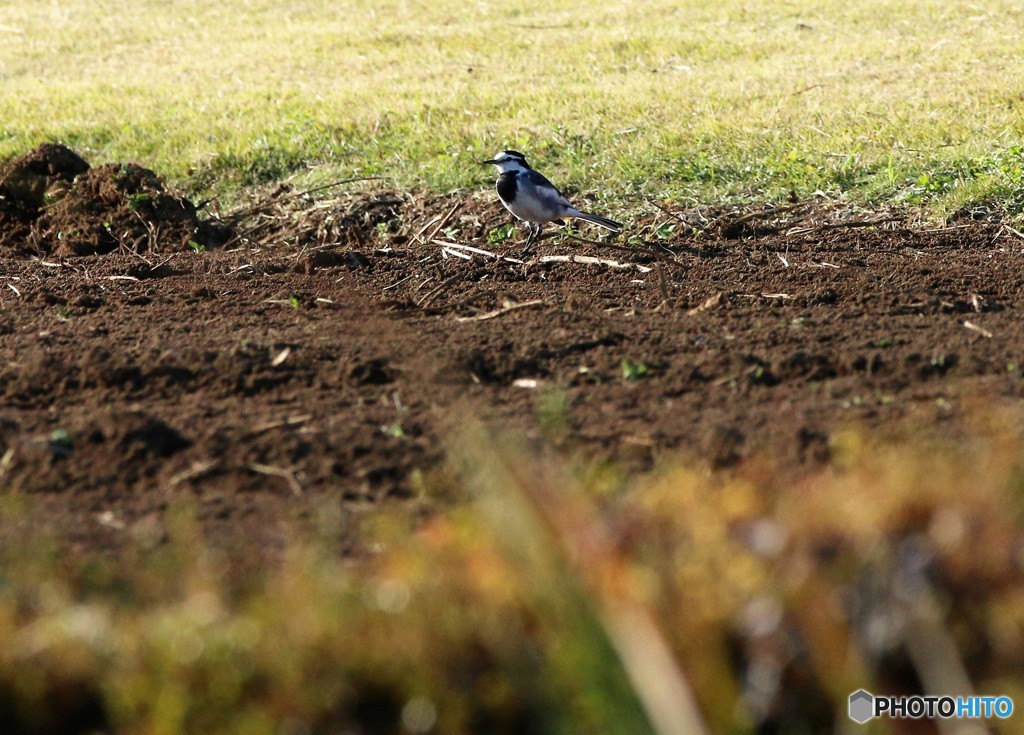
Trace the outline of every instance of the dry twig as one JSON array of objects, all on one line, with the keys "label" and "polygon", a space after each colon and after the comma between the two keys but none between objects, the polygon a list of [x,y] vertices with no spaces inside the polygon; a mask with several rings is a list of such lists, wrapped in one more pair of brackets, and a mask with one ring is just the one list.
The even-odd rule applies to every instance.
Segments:
[{"label": "dry twig", "polygon": [[905,218],[901,216],[892,216],[888,217],[883,217],[870,220],[854,220],[816,225],[810,227],[789,229],[785,234],[789,235],[804,234],[812,232],[824,231],[836,229],[852,229],[870,227],[881,225],[893,222],[904,221]]},{"label": "dry twig", "polygon": [[655,268],[657,276],[657,281],[658,287],[663,299],[663,303],[669,301],[670,297],[664,272],[664,270],[660,262],[655,264]]},{"label": "dry twig", "polygon": [[274,196],[267,200],[235,213],[231,214],[227,219],[231,222],[238,222],[252,215],[263,211],[273,206],[277,205],[334,187],[362,181],[383,180],[389,178],[382,176],[360,176],[333,182],[282,197]]},{"label": "dry twig", "polygon": [[463,251],[505,261],[516,264],[521,264],[525,262],[520,259],[505,256],[501,256],[493,252],[471,246],[433,238],[432,243],[442,246],[442,252],[449,251],[448,254],[465,259],[471,259],[471,256],[467,256],[459,252],[450,252],[453,251]]},{"label": "dry twig", "polygon": [[[742,224],[755,219],[791,212],[807,206],[812,203],[812,199],[794,204],[750,212],[729,221],[728,224],[731,226]],[[703,229],[708,230],[722,223],[735,214],[733,211],[720,216],[708,223]]]},{"label": "dry twig", "polygon": [[[562,236],[577,241],[603,248],[611,249],[634,254],[643,254],[651,256],[680,268],[685,267],[675,259],[674,255],[668,255],[664,252],[659,251],[649,247],[641,246],[627,246],[593,240],[562,232]],[[552,233],[552,237],[559,233]],[[542,238],[547,237],[546,233]]]},{"label": "dry twig", "polygon": [[294,426],[302,424],[312,419],[312,414],[299,414],[286,417],[282,419],[268,422],[253,427],[251,433],[254,434],[262,433],[276,428]]},{"label": "dry twig", "polygon": [[544,304],[543,300],[538,299],[509,305],[493,311],[471,317],[457,317],[455,321],[462,322],[482,321],[496,318],[513,311]]},{"label": "dry twig", "polygon": [[963,322],[963,326],[968,329],[974,331],[987,338],[991,338],[994,336],[993,333],[977,325],[970,321],[966,320]]},{"label": "dry twig", "polygon": [[1024,234],[1018,230],[1005,224],[1004,223],[1003,227],[1006,231],[1019,238],[1024,240]]},{"label": "dry twig", "polygon": [[461,205],[461,201],[455,204],[444,216],[431,233],[426,239],[427,242],[433,241],[437,234],[447,223],[455,212]]},{"label": "dry twig", "polygon": [[174,487],[183,482],[197,478],[207,474],[219,466],[219,460],[209,460],[207,461],[201,461],[193,462],[189,469],[175,475],[169,479],[169,486]]},{"label": "dry twig", "polygon": [[383,288],[382,291],[387,291],[395,288],[405,282],[415,277],[415,274],[411,274],[390,285]]},{"label": "dry twig", "polygon": [[654,207],[666,215],[686,226],[694,229],[696,226],[677,214],[672,212],[666,208],[662,206],[652,199],[648,198],[647,202]]},{"label": "dry twig", "polygon": [[260,474],[282,478],[287,482],[293,494],[297,497],[303,495],[303,489],[294,472],[281,468],[259,463],[251,463],[246,466],[251,471]]},{"label": "dry twig", "polygon": [[706,299],[699,305],[688,310],[686,315],[692,316],[719,306],[723,303],[726,298],[726,293],[721,291]]},{"label": "dry twig", "polygon": [[559,262],[601,265],[616,269],[629,269],[634,268],[640,272],[644,273],[651,272],[652,268],[638,264],[632,263],[627,263],[590,256],[578,255],[548,255],[537,257],[537,263]]},{"label": "dry twig", "polygon": [[445,289],[454,283],[460,280],[464,277],[464,274],[460,272],[455,274],[444,281],[425,295],[424,297],[417,302],[417,306],[424,308],[439,294]]}]

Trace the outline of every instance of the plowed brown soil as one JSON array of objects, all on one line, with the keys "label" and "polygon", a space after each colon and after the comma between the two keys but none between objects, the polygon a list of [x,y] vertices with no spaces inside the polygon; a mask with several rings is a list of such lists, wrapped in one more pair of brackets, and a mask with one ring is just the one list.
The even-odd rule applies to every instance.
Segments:
[{"label": "plowed brown soil", "polygon": [[[585,456],[611,458],[636,471],[678,453],[719,468],[770,455],[786,477],[828,460],[830,435],[849,423],[885,431],[898,424],[945,432],[966,431],[960,408],[975,396],[1007,405],[1021,398],[1024,240],[1002,224],[967,221],[932,230],[913,230],[881,216],[875,226],[817,216],[764,227],[743,222],[634,252],[597,248],[557,236],[544,240],[524,264],[513,241],[488,245],[487,232],[508,220],[489,192],[432,199],[381,193],[321,201],[276,192],[265,204],[222,222],[203,221],[190,203],[168,193],[153,174],[137,167],[86,169],[76,165],[0,191],[0,482],[29,494],[45,508],[48,527],[72,546],[95,548],[162,533],[162,510],[175,501],[193,502],[210,536],[274,545],[289,523],[331,506],[348,519],[388,499],[418,514],[444,505],[444,444],[468,414]],[[68,238],[59,217],[73,210],[86,219],[82,239]],[[355,523],[341,523],[340,546],[355,550],[359,544]],[[617,263],[541,261],[551,256],[586,255]],[[197,232],[204,234],[206,252],[194,252]],[[458,244],[480,248],[502,257],[474,254]],[[113,171],[114,189],[97,183]]]}]

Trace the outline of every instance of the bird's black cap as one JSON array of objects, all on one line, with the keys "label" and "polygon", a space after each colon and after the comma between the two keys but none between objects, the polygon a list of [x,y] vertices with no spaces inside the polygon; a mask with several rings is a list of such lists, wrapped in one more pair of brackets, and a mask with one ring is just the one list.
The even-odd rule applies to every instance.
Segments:
[{"label": "bird's black cap", "polygon": [[497,164],[499,157],[502,161],[513,160],[520,162],[523,166],[528,166],[525,155],[520,152],[510,149],[506,149],[499,154],[495,159],[491,159],[481,162],[481,164]]}]

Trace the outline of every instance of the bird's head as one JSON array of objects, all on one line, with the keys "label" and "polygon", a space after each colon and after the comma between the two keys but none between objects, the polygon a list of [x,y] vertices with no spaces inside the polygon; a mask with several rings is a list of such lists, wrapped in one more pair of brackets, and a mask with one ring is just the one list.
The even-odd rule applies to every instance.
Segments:
[{"label": "bird's head", "polygon": [[504,150],[494,156],[494,158],[481,162],[482,165],[493,165],[497,167],[500,173],[511,171],[527,170],[529,167],[525,157],[522,153],[512,150]]}]

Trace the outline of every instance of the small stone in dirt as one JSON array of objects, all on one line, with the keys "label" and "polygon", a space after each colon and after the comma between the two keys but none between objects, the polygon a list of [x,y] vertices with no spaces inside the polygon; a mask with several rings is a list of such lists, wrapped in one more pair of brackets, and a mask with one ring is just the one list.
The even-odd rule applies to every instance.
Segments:
[{"label": "small stone in dirt", "polygon": [[188,447],[191,443],[175,429],[159,419],[139,412],[123,411],[114,411],[95,420],[87,435],[91,443],[105,444],[115,449],[119,459],[135,459],[141,456],[158,457],[168,457],[179,451]]},{"label": "small stone in dirt", "polygon": [[199,244],[207,248],[222,248],[235,238],[235,232],[233,228],[221,222],[209,220],[199,221],[197,226],[194,240]]},{"label": "small stone in dirt", "polygon": [[87,294],[80,297],[76,300],[75,305],[82,308],[93,309],[100,307],[105,303],[103,299],[99,297]]},{"label": "small stone in dirt", "polygon": [[349,375],[358,385],[383,385],[393,382],[395,378],[393,371],[389,368],[387,359],[382,358],[376,358],[357,363],[349,370]]},{"label": "small stone in dirt", "polygon": [[835,304],[839,301],[839,297],[834,289],[826,287],[815,291],[808,299],[809,304],[814,305],[830,305]]},{"label": "small stone in dirt", "polygon": [[312,273],[315,269],[326,269],[342,267],[348,263],[345,255],[336,251],[322,250],[311,254],[301,263],[295,268],[296,272]]},{"label": "small stone in dirt", "polygon": [[370,269],[372,265],[371,261],[363,254],[357,251],[341,252],[330,250],[321,250],[311,254],[295,267],[295,272],[310,274],[319,269],[329,269],[343,267],[347,267],[363,269]]},{"label": "small stone in dirt", "polygon": [[360,252],[356,251],[350,251],[347,255],[347,261],[350,266],[363,269],[367,269],[371,268],[371,262],[369,258]]},{"label": "small stone in dirt", "polygon": [[39,300],[48,305],[58,305],[62,306],[67,304],[67,300],[63,297],[53,293],[54,292],[44,289],[38,292],[35,299]]}]

